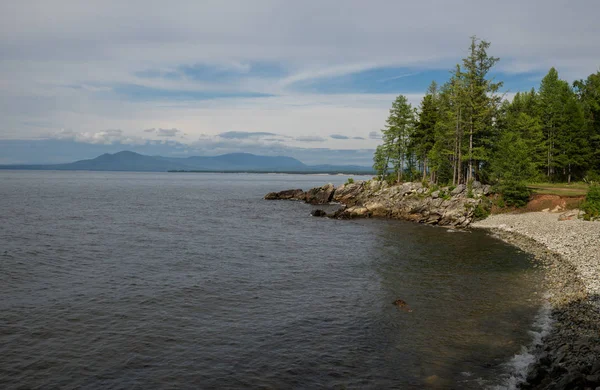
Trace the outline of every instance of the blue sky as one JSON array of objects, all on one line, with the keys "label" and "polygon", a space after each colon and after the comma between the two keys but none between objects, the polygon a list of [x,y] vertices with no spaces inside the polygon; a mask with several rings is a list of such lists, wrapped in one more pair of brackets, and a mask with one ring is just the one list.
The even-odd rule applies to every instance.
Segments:
[{"label": "blue sky", "polygon": [[[409,1],[377,0],[369,2],[349,0],[342,3],[332,0],[289,2],[271,0],[190,1],[91,1],[57,0],[50,2],[25,1],[0,3],[0,152],[0,162],[26,162],[30,160],[67,161],[118,148],[146,150],[151,154],[158,142],[164,155],[215,154],[239,151],[267,154],[289,154],[312,163],[340,163],[342,158],[370,165],[370,155],[379,141],[376,133],[384,126],[389,107],[397,94],[404,94],[416,107],[432,80],[443,83],[456,63],[466,55],[471,34],[492,42],[489,54],[502,58],[492,75],[503,82],[506,96],[535,87],[551,66],[556,66],[561,77],[571,82],[599,70],[600,3],[594,0],[567,1],[559,0],[504,1],[500,7],[496,1],[463,0],[459,3],[436,0]],[[32,156],[10,152],[17,141],[31,144]],[[61,148],[50,147],[60,140]]]}]

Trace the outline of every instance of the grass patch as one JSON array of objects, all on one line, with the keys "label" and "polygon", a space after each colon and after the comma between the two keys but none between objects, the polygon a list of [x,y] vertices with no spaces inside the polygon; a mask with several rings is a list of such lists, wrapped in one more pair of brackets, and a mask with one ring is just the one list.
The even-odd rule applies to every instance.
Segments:
[{"label": "grass patch", "polygon": [[577,182],[569,184],[565,183],[531,183],[527,184],[527,188],[529,188],[533,193],[538,194],[554,195],[563,196],[585,196],[590,186],[586,183]]}]

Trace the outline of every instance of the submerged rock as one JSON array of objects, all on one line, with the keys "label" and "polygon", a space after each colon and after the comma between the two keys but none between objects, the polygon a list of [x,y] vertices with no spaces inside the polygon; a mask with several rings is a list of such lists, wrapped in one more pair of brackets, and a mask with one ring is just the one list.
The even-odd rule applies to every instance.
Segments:
[{"label": "submerged rock", "polygon": [[311,211],[311,215],[317,217],[323,217],[327,216],[327,214],[324,210],[318,209]]}]

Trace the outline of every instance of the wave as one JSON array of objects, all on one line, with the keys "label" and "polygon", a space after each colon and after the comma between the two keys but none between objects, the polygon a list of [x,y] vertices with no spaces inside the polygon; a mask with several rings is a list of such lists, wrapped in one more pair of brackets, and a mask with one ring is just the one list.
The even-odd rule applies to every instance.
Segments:
[{"label": "wave", "polygon": [[537,361],[536,353],[542,344],[543,340],[549,333],[552,327],[553,321],[551,317],[551,306],[547,299],[539,311],[532,326],[530,333],[532,337],[532,341],[529,346],[523,346],[520,352],[513,357],[506,365],[507,373],[504,377],[501,384],[490,387],[493,390],[516,390],[520,384],[524,383],[528,373],[533,364]]}]

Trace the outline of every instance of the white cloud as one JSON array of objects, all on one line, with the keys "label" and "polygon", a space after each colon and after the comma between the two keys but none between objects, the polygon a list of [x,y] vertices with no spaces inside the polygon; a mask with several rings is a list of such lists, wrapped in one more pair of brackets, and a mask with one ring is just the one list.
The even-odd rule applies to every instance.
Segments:
[{"label": "white cloud", "polygon": [[60,131],[51,135],[51,138],[62,140],[70,140],[83,143],[108,145],[116,143],[137,144],[144,144],[146,141],[138,137],[133,137],[125,135],[121,129],[112,129],[93,132],[78,132],[71,130],[63,129]]},{"label": "white cloud", "polygon": [[174,137],[180,134],[182,132],[181,131],[175,128],[166,129],[162,128],[152,128],[143,130],[146,133],[151,133],[159,137]]}]

